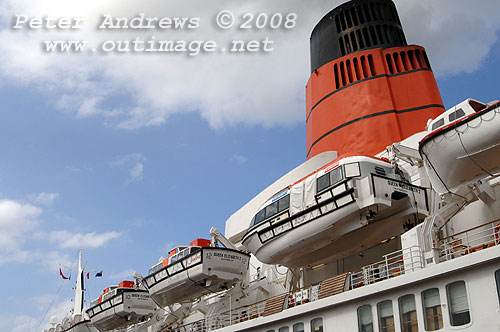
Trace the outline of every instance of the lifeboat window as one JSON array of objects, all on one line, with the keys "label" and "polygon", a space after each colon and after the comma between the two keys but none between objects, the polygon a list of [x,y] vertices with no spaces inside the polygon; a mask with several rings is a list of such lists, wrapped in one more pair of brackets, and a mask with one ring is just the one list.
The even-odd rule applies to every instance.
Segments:
[{"label": "lifeboat window", "polygon": [[439,128],[444,125],[444,118],[442,118],[432,124],[432,126],[431,130],[433,131]]},{"label": "lifeboat window", "polygon": [[416,310],[415,297],[412,293],[399,298],[399,305],[401,325],[401,332],[413,332],[418,331],[417,313]]},{"label": "lifeboat window", "polygon": [[469,105],[473,108],[475,112],[478,112],[486,108],[486,105],[480,102],[472,100],[469,100]]},{"label": "lifeboat window", "polygon": [[261,222],[265,219],[265,209],[263,209],[257,213],[255,217],[255,224],[257,224]]},{"label": "lifeboat window", "polygon": [[277,201],[266,207],[265,211],[265,215],[266,219],[276,214],[277,214],[278,210],[278,201]]},{"label": "lifeboat window", "polygon": [[423,303],[424,315],[425,331],[435,331],[443,328],[443,323],[440,297],[438,288],[432,288],[422,292],[422,299]]},{"label": "lifeboat window", "polygon": [[391,300],[388,300],[378,303],[377,308],[378,312],[379,326],[381,332],[390,332],[395,330],[394,325],[394,319],[392,302]]},{"label": "lifeboat window", "polygon": [[317,192],[321,192],[322,191],[330,186],[330,174],[325,174],[317,179]]},{"label": "lifeboat window", "polygon": [[359,332],[373,332],[373,323],[371,306],[369,305],[366,305],[359,307],[357,311],[358,321],[358,326]]},{"label": "lifeboat window", "polygon": [[345,170],[346,178],[361,176],[359,163],[351,163],[345,165]]},{"label": "lifeboat window", "polygon": [[470,322],[470,316],[465,281],[459,281],[451,284],[447,285],[446,289],[447,291],[449,312],[450,318],[450,322],[452,326],[459,326],[464,325]]},{"label": "lifeboat window", "polygon": [[343,179],[342,168],[343,167],[339,167],[330,172],[331,176],[330,177],[331,184],[333,185],[339,182]]},{"label": "lifeboat window", "polygon": [[289,208],[290,200],[290,196],[288,195],[282,198],[278,201],[278,212],[281,212]]},{"label": "lifeboat window", "polygon": [[463,109],[460,108],[454,112],[450,114],[449,115],[449,121],[451,122],[456,120],[464,116],[465,116],[465,111],[464,113]]},{"label": "lifeboat window", "polygon": [[323,319],[321,318],[316,318],[311,320],[311,332],[323,332]]},{"label": "lifeboat window", "polygon": [[293,325],[293,332],[304,332],[305,330],[304,323],[300,322],[302,323],[297,323]]}]

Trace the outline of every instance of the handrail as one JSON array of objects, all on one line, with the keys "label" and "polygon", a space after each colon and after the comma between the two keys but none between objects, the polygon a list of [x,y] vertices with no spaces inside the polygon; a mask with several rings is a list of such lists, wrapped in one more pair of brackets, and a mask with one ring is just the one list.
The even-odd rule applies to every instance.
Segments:
[{"label": "handrail", "polygon": [[453,234],[442,239],[441,240],[441,241],[445,241],[446,240],[457,236],[474,230],[488,225],[492,223],[499,222],[500,222],[500,219],[496,219],[496,220],[491,221],[474,227],[464,231],[457,233]]}]

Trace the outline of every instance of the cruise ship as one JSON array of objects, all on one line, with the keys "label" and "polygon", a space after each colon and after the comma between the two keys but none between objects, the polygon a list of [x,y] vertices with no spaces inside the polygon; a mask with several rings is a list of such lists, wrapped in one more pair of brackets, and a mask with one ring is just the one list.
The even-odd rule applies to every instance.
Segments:
[{"label": "cruise ship", "polygon": [[85,310],[82,305],[74,309],[78,319],[54,324],[49,332],[111,331],[144,332],[289,332],[500,331],[500,140],[500,103],[496,101],[478,101],[465,96],[462,102],[450,108],[444,106],[425,48],[407,42],[395,4],[390,0],[352,0],[333,9],[318,22],[311,34],[311,74],[306,86],[306,130],[307,158],[305,162],[278,179],[228,218],[224,234],[213,227],[188,245],[174,248],[158,259],[152,257],[150,270],[133,274],[132,279],[108,288]]}]

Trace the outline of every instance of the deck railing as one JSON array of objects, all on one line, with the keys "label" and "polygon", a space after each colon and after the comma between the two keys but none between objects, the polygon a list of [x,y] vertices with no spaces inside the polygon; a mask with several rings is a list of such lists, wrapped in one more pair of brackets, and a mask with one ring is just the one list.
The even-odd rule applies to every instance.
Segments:
[{"label": "deck railing", "polygon": [[383,256],[383,260],[363,267],[361,271],[351,273],[349,280],[350,282],[349,289],[356,288],[398,276],[424,268],[424,261],[422,252],[419,246],[413,246],[415,247],[406,248]]},{"label": "deck railing", "polygon": [[440,253],[440,261],[444,261],[449,260],[500,244],[500,219],[498,219],[493,221],[486,223],[448,237],[440,241],[439,249]]}]

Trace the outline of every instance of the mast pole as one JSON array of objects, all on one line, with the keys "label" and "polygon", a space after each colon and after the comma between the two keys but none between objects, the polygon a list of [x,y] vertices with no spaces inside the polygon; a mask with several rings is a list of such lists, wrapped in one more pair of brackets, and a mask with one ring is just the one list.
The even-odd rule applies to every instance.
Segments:
[{"label": "mast pole", "polygon": [[74,306],[73,313],[75,315],[81,315],[83,311],[84,291],[84,275],[82,267],[82,250],[80,247],[79,252],[79,257],[77,277],[75,292]]}]

